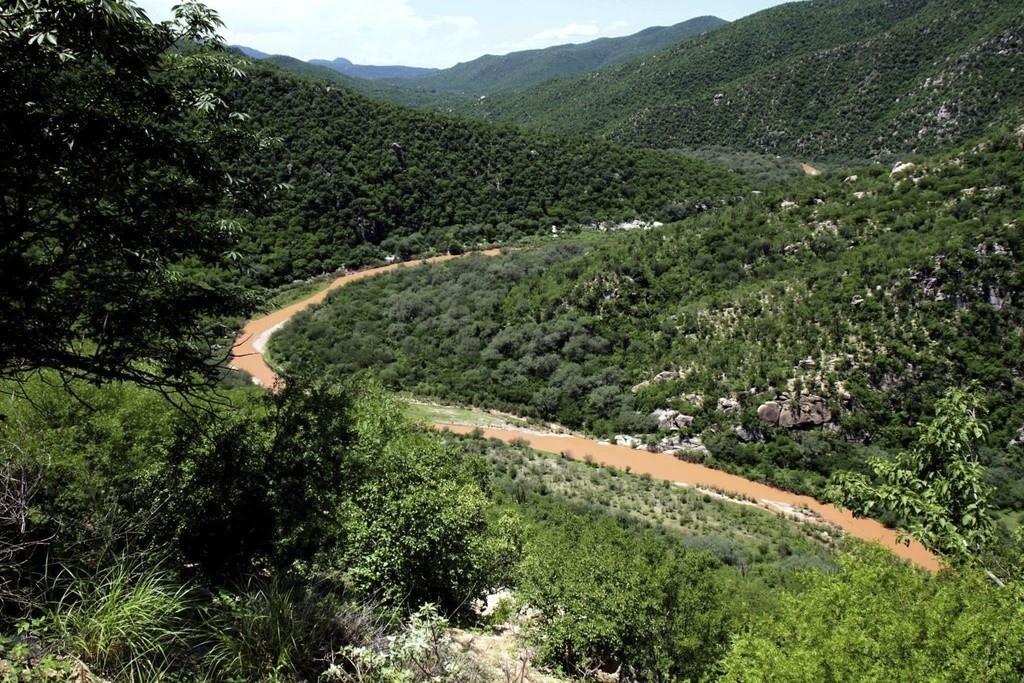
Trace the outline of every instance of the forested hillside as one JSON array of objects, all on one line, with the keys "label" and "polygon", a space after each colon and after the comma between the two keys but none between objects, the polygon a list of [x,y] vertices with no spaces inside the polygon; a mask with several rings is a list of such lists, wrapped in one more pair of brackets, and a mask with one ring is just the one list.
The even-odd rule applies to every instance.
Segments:
[{"label": "forested hillside", "polygon": [[728,23],[716,17],[707,16],[694,18],[672,26],[648,28],[633,35],[615,38],[602,38],[584,43],[563,45],[540,49],[515,52],[504,55],[487,55],[413,80],[393,81],[394,85],[430,91],[451,92],[480,96],[502,91],[517,90],[557,78],[583,74],[645,56],[699,35],[718,29]]},{"label": "forested hillside", "polygon": [[904,447],[945,386],[977,381],[987,390],[993,426],[987,455],[1002,507],[1024,510],[1020,443],[1024,426],[1021,375],[1024,356],[1021,205],[1024,130],[918,163],[855,169],[850,175],[803,179],[740,204],[654,231],[569,242],[493,260],[479,259],[405,273],[348,288],[274,337],[271,351],[285,366],[347,373],[370,368],[390,386],[554,420],[603,435],[638,434],[657,446],[755,474],[787,487],[818,492],[830,472],[856,466],[875,449]]},{"label": "forested hillside", "polygon": [[243,254],[251,261],[253,278],[260,284],[277,284],[383,258],[501,242],[571,224],[660,218],[667,213],[691,212],[726,201],[744,191],[744,183],[731,172],[669,154],[630,150],[609,143],[560,138],[404,109],[374,101],[323,81],[299,78],[262,64],[246,62],[247,77],[230,83],[227,98],[230,108],[250,115],[249,124],[269,142],[232,163],[232,173],[259,188],[278,188],[254,205],[242,242]]},{"label": "forested hillside", "polygon": [[[130,0],[21,0],[0,5],[0,145],[0,265],[0,680],[4,683],[243,683],[646,683],[835,680],[1019,683],[1024,677],[1024,539],[1022,491],[1024,129],[1019,122],[933,156],[770,184],[794,169],[788,160],[705,149],[700,153],[758,171],[759,192],[728,171],[679,157],[474,123],[374,103],[340,86],[224,54],[218,16],[199,2],[176,3],[167,22],[154,23]],[[923,545],[921,567],[842,534],[874,539],[852,515],[814,516],[809,508],[736,498],[671,477],[635,476],[632,459],[620,470],[531,451],[528,443],[435,431],[409,414],[476,412],[405,402],[369,376],[375,373],[389,386],[553,418],[637,446],[615,452],[678,466],[667,452],[820,493],[844,506],[897,524]],[[231,370],[234,323],[253,313],[271,283],[381,258],[516,239],[516,245],[490,261],[478,256],[359,281],[285,328],[270,344],[285,380],[264,390]],[[621,230],[571,228],[575,223],[664,215],[675,224]],[[294,301],[320,284],[303,281],[263,306]]]},{"label": "forested hillside", "polygon": [[925,151],[981,133],[989,123],[1005,120],[1024,103],[1024,9],[1015,0],[809,0],[769,9],[649,57],[573,79],[554,81],[515,95],[492,97],[464,112],[564,132],[587,132],[626,143],[660,148],[717,145],[736,149],[818,157],[865,157],[917,150]]}]

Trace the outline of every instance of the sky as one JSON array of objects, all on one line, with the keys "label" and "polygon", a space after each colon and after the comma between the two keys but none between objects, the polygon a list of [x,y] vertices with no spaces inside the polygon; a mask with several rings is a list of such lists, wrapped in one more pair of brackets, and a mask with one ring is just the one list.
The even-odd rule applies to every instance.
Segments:
[{"label": "sky", "polygon": [[[274,54],[284,54],[303,59],[344,57],[361,64],[394,64],[443,68],[487,54],[497,54],[567,43],[585,42],[599,37],[629,35],[650,26],[674,24],[700,15],[714,15],[731,21],[776,4],[781,0],[512,0],[277,0],[205,0],[205,4],[218,11],[227,28],[221,33],[229,44],[243,45]],[[166,19],[179,0],[135,0],[155,22]]]}]

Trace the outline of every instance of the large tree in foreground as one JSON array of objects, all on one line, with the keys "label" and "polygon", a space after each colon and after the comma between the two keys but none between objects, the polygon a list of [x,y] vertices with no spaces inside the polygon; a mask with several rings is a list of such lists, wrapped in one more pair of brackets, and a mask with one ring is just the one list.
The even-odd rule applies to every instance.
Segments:
[{"label": "large tree in foreground", "polygon": [[875,515],[888,511],[901,519],[912,536],[929,548],[958,563],[975,560],[991,541],[993,528],[989,502],[990,487],[986,484],[984,468],[979,462],[977,448],[989,431],[979,416],[981,408],[979,396],[967,391],[952,388],[937,402],[935,418],[920,427],[918,442],[912,449],[891,459],[874,459],[869,462],[873,478],[855,473],[840,473],[833,478],[828,493],[831,499],[861,515]]},{"label": "large tree in foreground", "polygon": [[130,379],[149,385],[184,388],[214,376],[211,351],[227,330],[217,328],[216,321],[245,310],[245,296],[217,276],[230,253],[233,221],[221,212],[230,188],[228,178],[209,153],[214,146],[232,144],[243,137],[233,126],[242,118],[225,111],[217,95],[190,85],[233,68],[209,49],[219,47],[217,16],[198,3],[186,2],[175,7],[173,20],[155,25],[129,0],[1,0],[0,5],[0,253],[0,377],[13,377],[41,368],[56,368],[66,375],[94,380]]}]

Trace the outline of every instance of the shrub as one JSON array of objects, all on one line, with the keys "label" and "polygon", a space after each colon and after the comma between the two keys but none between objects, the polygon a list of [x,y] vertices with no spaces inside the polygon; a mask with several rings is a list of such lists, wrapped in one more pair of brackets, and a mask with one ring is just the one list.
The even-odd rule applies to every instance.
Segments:
[{"label": "shrub", "polygon": [[180,655],[194,635],[186,620],[190,600],[187,588],[171,580],[167,573],[147,568],[126,558],[94,574],[67,575],[65,592],[48,613],[47,624],[59,650],[71,654],[97,670],[118,680],[149,681],[159,677]]}]

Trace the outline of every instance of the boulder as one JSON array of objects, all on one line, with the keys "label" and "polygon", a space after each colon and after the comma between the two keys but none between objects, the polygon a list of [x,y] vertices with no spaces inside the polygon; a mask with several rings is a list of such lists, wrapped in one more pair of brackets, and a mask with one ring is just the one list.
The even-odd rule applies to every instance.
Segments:
[{"label": "boulder", "polygon": [[764,423],[786,429],[815,427],[831,422],[832,414],[823,397],[811,394],[806,394],[799,397],[795,404],[791,401],[769,401],[761,405],[758,410],[758,417]]},{"label": "boulder", "polygon": [[662,371],[649,380],[646,380],[632,387],[632,392],[636,393],[653,383],[658,383],[670,381],[680,378],[681,373],[677,371]]},{"label": "boulder", "polygon": [[650,417],[657,421],[659,431],[677,431],[688,427],[694,422],[694,417],[682,414],[678,411],[669,409],[659,409],[651,413]]},{"label": "boulder", "polygon": [[909,162],[899,162],[895,164],[890,175],[893,176],[900,174],[908,173],[916,169],[916,164]]},{"label": "boulder", "polygon": [[1024,446],[1024,427],[1021,427],[1016,436],[1012,441],[1011,439],[1009,446]]},{"label": "boulder", "polygon": [[700,437],[685,438],[675,435],[661,440],[655,444],[651,444],[648,448],[651,452],[657,453],[676,454],[683,454],[702,457],[710,455],[710,453],[703,443]]},{"label": "boulder", "polygon": [[768,401],[760,406],[757,411],[758,418],[765,423],[772,425],[777,425],[781,414],[781,405],[775,401]]},{"label": "boulder", "polygon": [[741,425],[737,425],[734,429],[734,433],[739,440],[744,443],[759,442],[763,440],[763,436],[758,432],[749,430]]},{"label": "boulder", "polygon": [[734,398],[724,397],[718,399],[717,407],[720,412],[730,413],[738,412],[741,408],[740,401]]},{"label": "boulder", "polygon": [[615,436],[614,443],[617,445],[635,449],[639,448],[643,445],[643,441],[639,438],[634,436],[621,434]]}]

